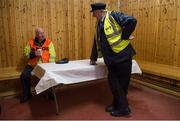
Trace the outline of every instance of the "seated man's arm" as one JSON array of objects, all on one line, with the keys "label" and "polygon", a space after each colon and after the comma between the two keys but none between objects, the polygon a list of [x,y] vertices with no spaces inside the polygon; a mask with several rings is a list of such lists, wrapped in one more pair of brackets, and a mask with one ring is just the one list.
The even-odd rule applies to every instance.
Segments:
[{"label": "seated man's arm", "polygon": [[54,46],[52,42],[51,42],[49,46],[49,51],[50,55],[49,62],[55,62],[56,56],[56,54]]},{"label": "seated man's arm", "polygon": [[37,56],[35,56],[35,51],[32,51],[30,47],[29,42],[28,42],[25,47],[24,50],[24,55],[25,55],[27,59],[31,59]]}]

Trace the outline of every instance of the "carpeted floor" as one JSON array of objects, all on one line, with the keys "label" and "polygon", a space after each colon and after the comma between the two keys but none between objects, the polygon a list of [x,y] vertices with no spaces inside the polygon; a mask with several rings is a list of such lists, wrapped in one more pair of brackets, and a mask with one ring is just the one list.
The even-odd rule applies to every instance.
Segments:
[{"label": "carpeted floor", "polygon": [[1,111],[0,119],[61,119],[66,120],[71,119],[80,120],[84,119],[88,120],[95,119],[100,120],[104,119],[108,120],[113,119],[124,120],[132,120],[130,119],[137,120],[144,119],[149,120],[160,119],[164,120],[165,119],[180,119],[180,98],[173,97],[151,89],[141,86],[136,87],[132,86],[129,89],[129,93],[128,97],[130,106],[132,111],[131,115],[126,117],[112,117],[108,113],[104,111],[105,107],[111,103],[112,96],[109,90],[108,85],[106,81],[97,81],[97,83],[84,84],[80,84],[71,86],[67,86],[57,91],[57,94],[60,111],[60,115],[55,115],[55,109],[54,102],[47,99],[46,93],[39,94],[34,96],[30,101],[26,103],[20,104],[18,98],[13,97],[6,98],[1,101],[2,113]]}]

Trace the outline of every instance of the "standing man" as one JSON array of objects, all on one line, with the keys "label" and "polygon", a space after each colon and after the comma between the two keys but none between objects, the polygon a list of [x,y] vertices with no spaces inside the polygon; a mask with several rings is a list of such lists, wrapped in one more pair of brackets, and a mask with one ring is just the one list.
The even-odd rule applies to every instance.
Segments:
[{"label": "standing man", "polygon": [[93,12],[93,17],[97,18],[96,27],[96,33],[94,38],[94,42],[90,59],[91,59],[90,64],[95,66],[97,59],[98,56],[103,56],[106,65],[108,69],[108,77],[109,85],[113,95],[113,100],[111,105],[106,108],[106,110],[108,113],[109,111],[112,116],[124,116],[129,115],[131,111],[129,107],[127,98],[128,88],[130,80],[131,74],[132,61],[132,57],[135,55],[135,51],[132,46],[130,42],[130,40],[134,38],[131,35],[135,28],[137,21],[134,17],[130,16],[128,16],[120,12],[111,11],[107,11],[106,8],[106,4],[104,3],[94,3],[96,4],[91,4],[91,8],[92,8],[91,12]]},{"label": "standing man", "polygon": [[24,53],[28,60],[28,63],[21,74],[21,76],[20,76],[23,88],[23,95],[20,99],[21,104],[22,103],[28,101],[32,96],[30,87],[30,81],[31,73],[33,69],[37,64],[42,63],[55,62],[56,53],[55,52],[54,46],[51,40],[46,38],[44,32],[45,31],[41,28],[37,28],[35,31],[36,37],[30,40],[29,40],[27,44],[24,49]]}]

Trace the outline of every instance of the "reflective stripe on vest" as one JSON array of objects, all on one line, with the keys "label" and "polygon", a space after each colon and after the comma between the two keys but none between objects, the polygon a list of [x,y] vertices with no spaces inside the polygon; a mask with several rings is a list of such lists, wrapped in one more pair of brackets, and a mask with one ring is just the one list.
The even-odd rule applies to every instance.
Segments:
[{"label": "reflective stripe on vest", "polygon": [[38,60],[41,59],[42,59],[43,64],[44,63],[48,63],[49,61],[50,56],[49,51],[49,46],[51,42],[51,40],[47,39],[46,40],[42,46],[40,47],[36,45],[35,46],[34,39],[33,39],[29,41],[30,46],[31,50],[37,51],[35,50],[40,49],[42,49],[42,54],[41,58],[36,57],[28,60],[28,64],[33,65],[31,66],[35,66],[36,65]]},{"label": "reflective stripe on vest", "polygon": [[[122,40],[121,37],[122,33],[121,28],[120,26],[110,14],[110,12],[107,12],[104,22],[104,30],[107,40],[113,51],[113,52],[118,53],[125,49],[129,44],[131,42],[128,40]],[[97,39],[97,34],[95,35],[96,37],[96,41]],[[97,29],[97,23],[96,25],[96,31]]]},{"label": "reflective stripe on vest", "polygon": [[[113,18],[110,14],[109,16],[109,19],[111,23],[110,23],[112,28],[114,32],[108,35],[105,36],[108,38],[112,38],[110,37],[116,36],[120,34],[121,34],[121,30],[122,29],[118,30],[115,25],[117,23],[115,23]],[[108,29],[110,28],[105,28]]]}]

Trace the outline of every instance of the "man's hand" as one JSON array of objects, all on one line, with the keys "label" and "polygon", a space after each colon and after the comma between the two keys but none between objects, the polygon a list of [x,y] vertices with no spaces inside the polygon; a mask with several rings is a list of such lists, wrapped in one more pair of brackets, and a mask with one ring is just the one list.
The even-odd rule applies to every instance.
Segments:
[{"label": "man's hand", "polygon": [[42,49],[38,49],[35,51],[35,55],[38,57],[41,57],[42,55]]},{"label": "man's hand", "polygon": [[134,38],[134,36],[132,35],[130,35],[129,40],[133,40]]},{"label": "man's hand", "polygon": [[36,51],[31,51],[29,54],[29,58],[31,59],[36,57],[35,52]]},{"label": "man's hand", "polygon": [[96,61],[92,60],[90,60],[90,65],[96,65]]}]

